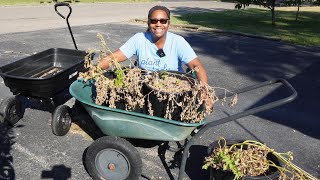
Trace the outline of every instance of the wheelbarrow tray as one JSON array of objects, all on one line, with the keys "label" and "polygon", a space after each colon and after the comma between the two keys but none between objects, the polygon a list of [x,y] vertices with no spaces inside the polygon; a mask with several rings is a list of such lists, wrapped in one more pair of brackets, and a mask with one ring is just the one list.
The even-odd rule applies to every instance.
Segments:
[{"label": "wheelbarrow tray", "polygon": [[87,52],[83,51],[59,48],[52,48],[36,54],[35,54],[4,66],[0,67],[0,74],[4,80],[5,85],[10,88],[10,91],[15,95],[19,94],[25,96],[41,98],[45,98],[52,97],[67,88],[68,88],[71,83],[76,80],[78,73],[84,70],[84,58]]},{"label": "wheelbarrow tray", "polygon": [[112,136],[117,136],[126,138],[145,139],[149,140],[172,141],[178,141],[185,140],[191,133],[195,128],[204,124],[205,120],[200,123],[186,123],[177,121],[154,116],[147,115],[142,113],[126,111],[124,110],[112,108],[95,104],[95,90],[94,83],[89,81],[85,83],[83,80],[75,80],[71,85],[69,89],[70,94],[76,99],[81,102],[84,107],[95,123],[101,130],[104,134]]}]

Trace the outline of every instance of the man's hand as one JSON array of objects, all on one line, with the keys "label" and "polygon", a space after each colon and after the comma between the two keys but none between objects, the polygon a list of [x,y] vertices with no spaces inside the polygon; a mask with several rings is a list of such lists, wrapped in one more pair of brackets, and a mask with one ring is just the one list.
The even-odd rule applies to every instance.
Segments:
[{"label": "man's hand", "polygon": [[119,49],[114,52],[103,58],[99,61],[100,66],[102,70],[105,70],[109,68],[113,60],[114,61],[115,61],[119,63],[124,61],[128,59],[127,58],[120,49]]},{"label": "man's hand", "polygon": [[208,114],[212,113],[214,109],[213,105],[214,103],[214,98],[210,92],[208,88],[208,86],[203,85],[201,89],[201,99],[205,106],[205,109]]},{"label": "man's hand", "polygon": [[204,85],[207,85],[208,83],[208,79],[205,68],[203,66],[199,59],[200,58],[196,58],[192,60],[187,64],[189,68],[195,71],[197,79]]}]

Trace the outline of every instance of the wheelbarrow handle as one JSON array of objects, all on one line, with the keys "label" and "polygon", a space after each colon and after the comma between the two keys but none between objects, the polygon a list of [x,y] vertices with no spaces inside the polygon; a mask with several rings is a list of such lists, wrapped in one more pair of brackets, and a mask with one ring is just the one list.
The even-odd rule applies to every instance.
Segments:
[{"label": "wheelbarrow handle", "polygon": [[[259,106],[244,111],[221,119],[210,122],[201,127],[190,140],[189,140],[184,149],[181,163],[179,173],[179,180],[182,180],[184,175],[185,167],[189,149],[194,143],[196,138],[201,138],[205,131],[215,126],[229,122],[250,115],[277,107],[288,103],[292,101],[297,97],[297,93],[295,89],[293,87],[287,80],[283,79],[273,79],[275,80],[266,81],[255,85],[249,86],[235,91],[233,92],[238,94],[242,93],[247,92],[252,90],[264,87],[274,84],[278,83],[282,83],[290,92],[290,96]],[[227,96],[231,96],[233,94],[227,94]]]},{"label": "wheelbarrow handle", "polygon": [[[64,19],[67,19],[66,20],[68,27],[69,31],[72,38],[73,43],[76,50],[78,50],[73,34],[69,23],[69,20],[68,20],[72,12],[72,8],[71,7],[68,3],[64,2],[59,2],[54,5],[54,6],[56,13]],[[64,16],[56,9],[60,6],[67,6],[69,8],[69,12],[67,16],[67,18],[64,17],[66,16]]]},{"label": "wheelbarrow handle", "polygon": [[[54,5],[54,6],[56,13],[64,19],[68,19],[70,16],[72,12],[72,9],[70,5],[68,4],[70,3],[63,2],[59,2]],[[69,12],[67,16],[67,18],[64,17],[66,16],[64,16],[59,12],[57,8],[60,6],[65,6],[69,7]]]},{"label": "wheelbarrow handle", "polygon": [[[252,108],[236,114],[232,115],[228,117],[213,121],[209,123],[208,123],[204,125],[208,127],[213,127],[224,123],[238,119],[243,117],[261,112],[267,110],[286,104],[292,101],[297,97],[297,93],[295,89],[293,87],[287,80],[283,79],[276,79],[268,81],[267,81],[254,85],[250,86],[240,89],[234,91],[235,94],[239,94],[247,92],[252,90],[257,89],[271,85],[275,84],[280,83],[286,87],[290,92],[290,96],[271,102],[257,107]],[[227,96],[231,96],[233,94],[228,93]],[[201,131],[206,129],[202,128],[201,127]]]}]

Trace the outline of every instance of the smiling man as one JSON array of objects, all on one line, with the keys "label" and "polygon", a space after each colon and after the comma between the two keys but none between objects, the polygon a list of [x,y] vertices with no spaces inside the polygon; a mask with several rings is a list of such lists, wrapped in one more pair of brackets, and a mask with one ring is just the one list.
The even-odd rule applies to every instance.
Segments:
[{"label": "smiling man", "polygon": [[197,77],[203,85],[207,85],[208,80],[206,72],[198,57],[187,41],[181,36],[175,34],[168,31],[170,23],[170,10],[163,6],[155,6],[149,10],[148,17],[148,28],[146,32],[141,32],[136,34],[111,55],[108,56],[100,60],[100,65],[102,69],[108,69],[112,58],[115,58],[118,63],[126,60],[134,55],[138,56],[138,66],[141,68],[154,71],[164,70],[183,71],[182,65],[187,65],[191,69],[196,70],[196,75]]}]

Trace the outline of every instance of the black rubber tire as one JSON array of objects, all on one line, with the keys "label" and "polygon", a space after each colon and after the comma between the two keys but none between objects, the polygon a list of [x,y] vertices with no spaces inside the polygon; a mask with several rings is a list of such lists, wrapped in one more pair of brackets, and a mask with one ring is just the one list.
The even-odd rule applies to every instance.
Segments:
[{"label": "black rubber tire", "polygon": [[[91,176],[95,180],[107,179],[110,180],[134,180],[138,179],[141,175],[142,171],[142,161],[139,153],[135,147],[125,139],[118,137],[106,136],[98,139],[89,146],[85,155],[85,166]],[[113,167],[115,169],[109,169]]]},{"label": "black rubber tire", "polygon": [[6,123],[7,125],[14,126],[23,116],[21,102],[14,96],[10,96],[12,97],[8,97],[1,102],[0,107],[0,122],[2,123]]},{"label": "black rubber tire", "polygon": [[54,134],[58,136],[62,136],[66,135],[69,131],[71,126],[72,120],[70,114],[70,108],[67,106],[65,105],[61,105],[57,107],[52,114],[52,117],[51,126],[53,134]]}]

